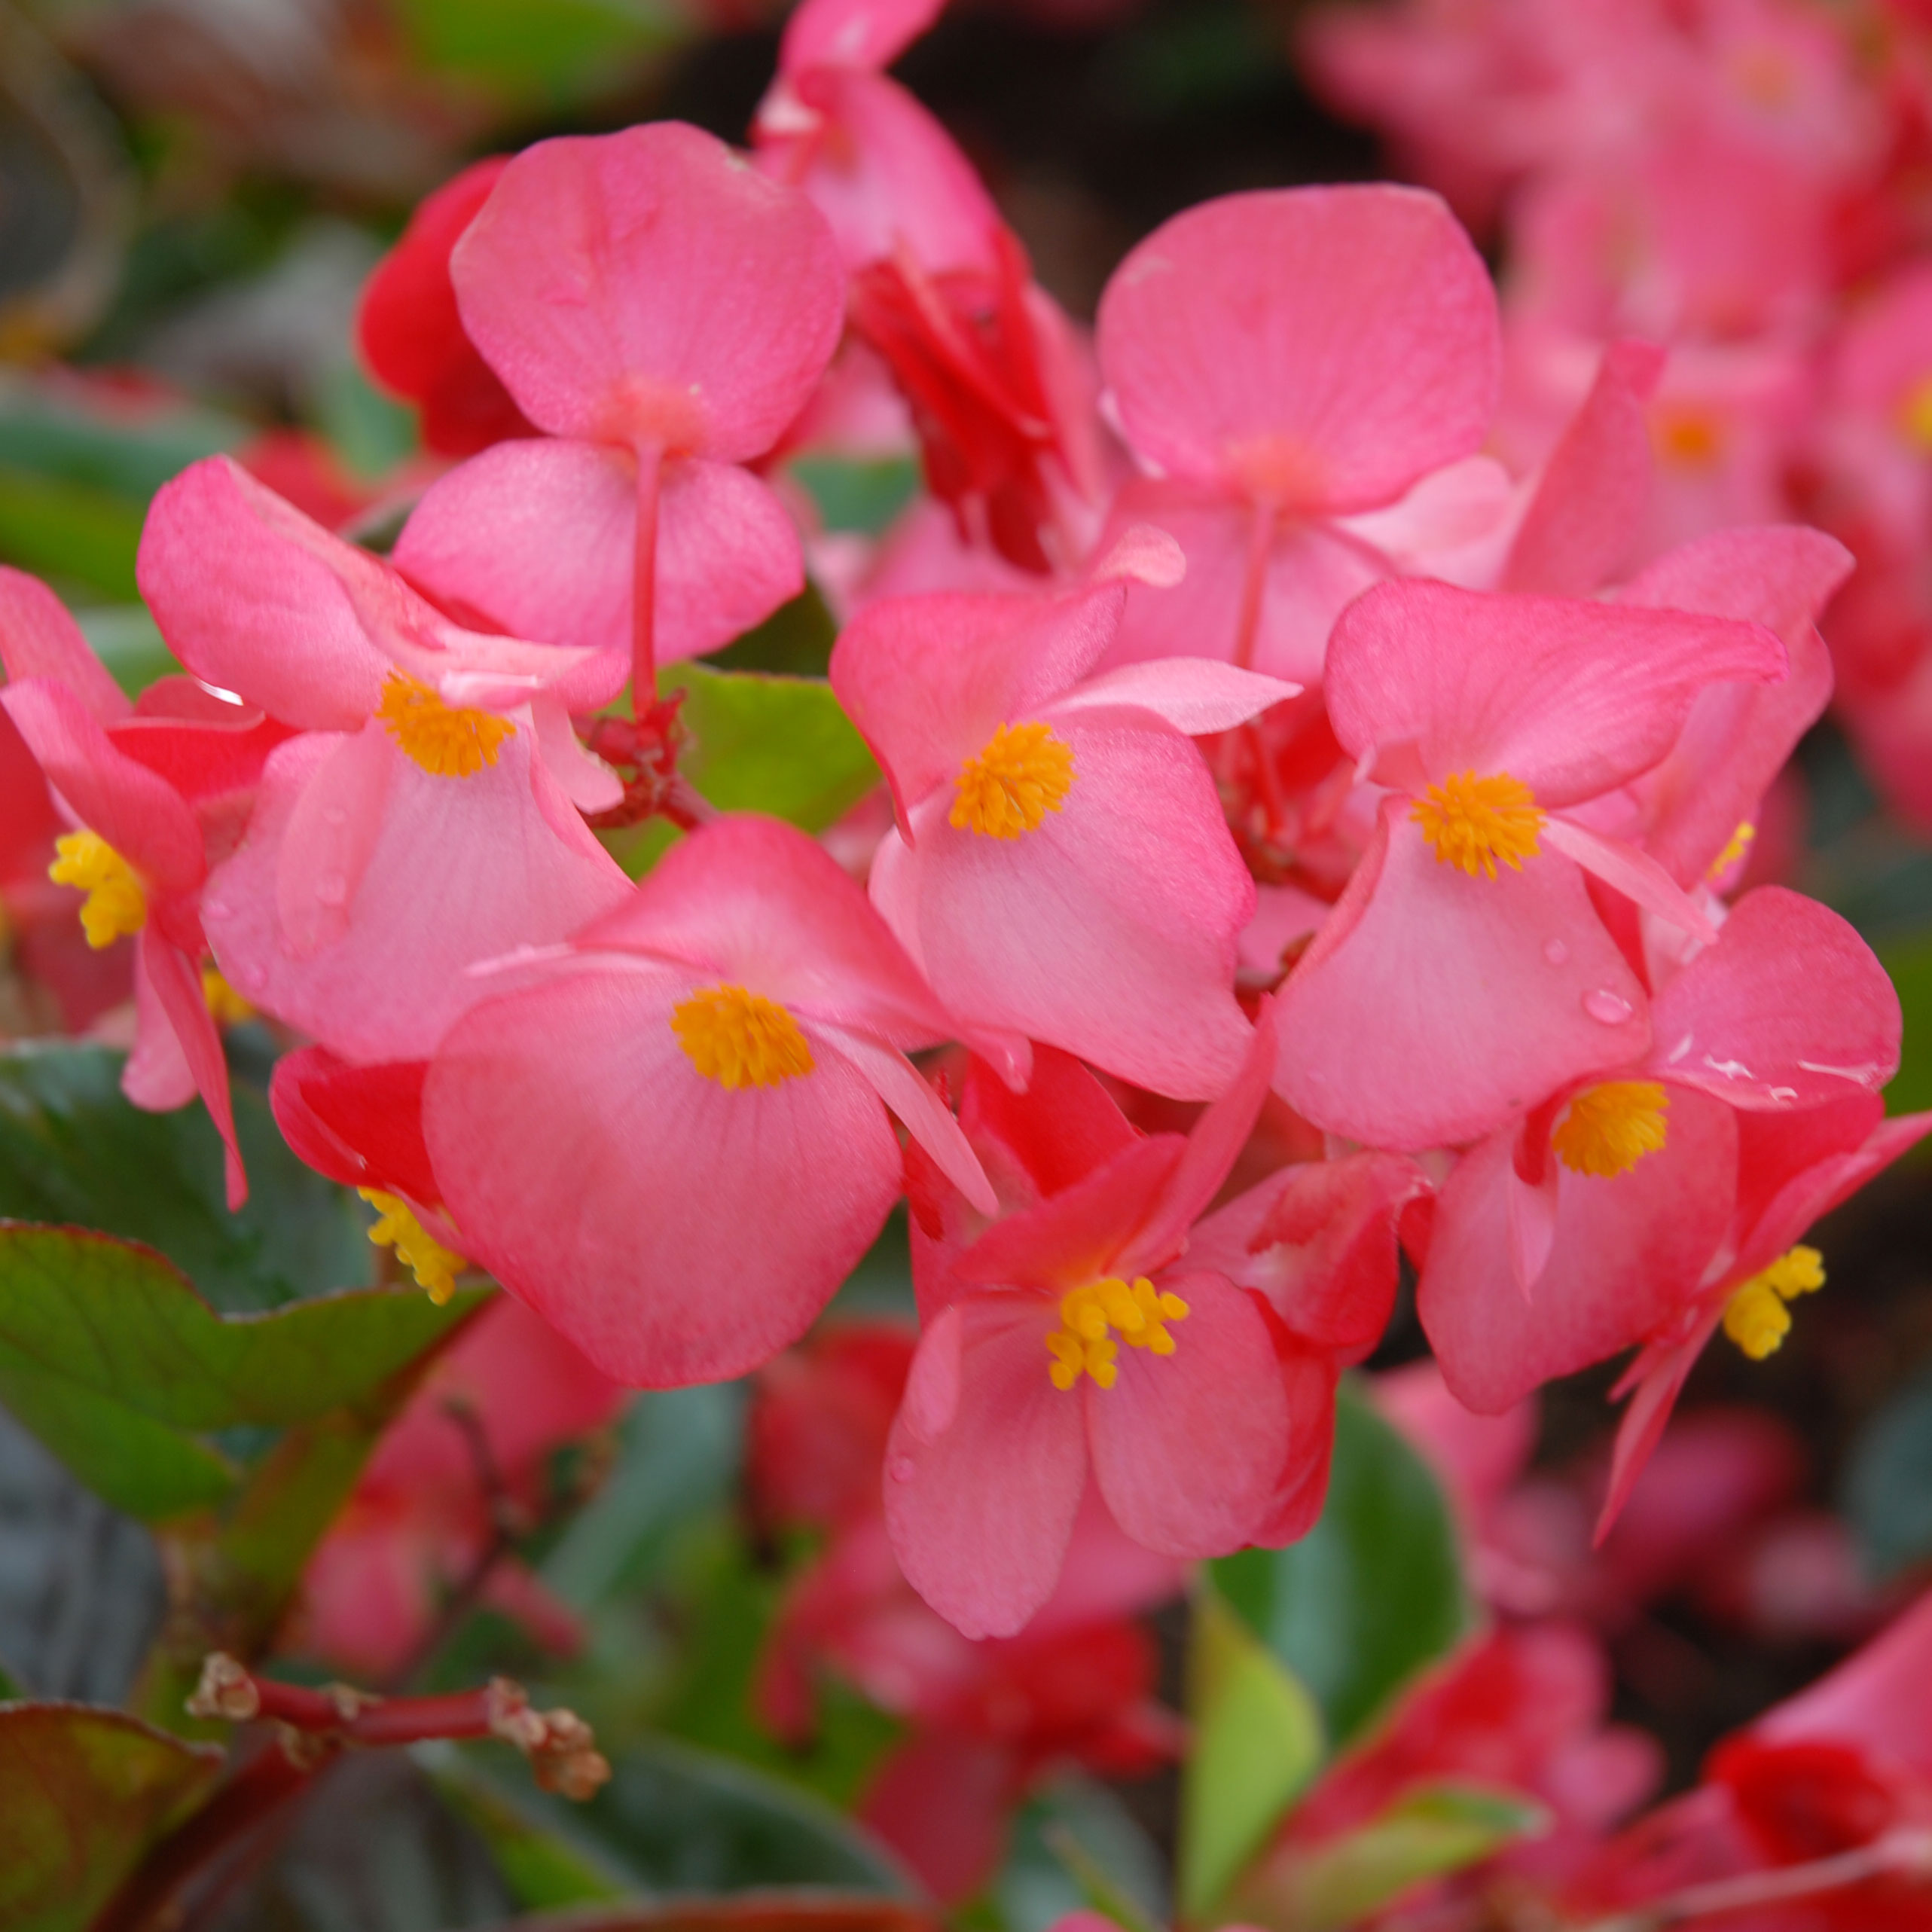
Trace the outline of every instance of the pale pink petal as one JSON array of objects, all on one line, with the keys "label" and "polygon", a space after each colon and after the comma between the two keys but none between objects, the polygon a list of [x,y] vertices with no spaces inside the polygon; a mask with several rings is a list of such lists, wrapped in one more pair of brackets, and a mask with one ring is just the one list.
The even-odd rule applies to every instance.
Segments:
[{"label": "pale pink petal", "polygon": [[789,75],[812,67],[834,66],[878,70],[890,66],[913,41],[926,32],[943,10],[945,0],[804,0],[788,20],[778,53],[780,71]]},{"label": "pale pink petal", "polygon": [[545,694],[533,699],[529,708],[542,765],[571,804],[587,814],[609,810],[622,801],[624,785],[614,771],[591,752],[578,736],[569,713],[558,699]]},{"label": "pale pink petal", "polygon": [[151,1112],[169,1112],[188,1104],[197,1097],[195,1075],[142,957],[142,949],[137,947],[133,981],[136,1019],[134,1042],[122,1069],[121,1084],[124,1094],[137,1106]]},{"label": "pale pink petal", "polygon": [[1696,939],[1708,942],[1715,940],[1717,931],[1705,911],[1656,860],[1624,840],[1614,838],[1576,821],[1552,816],[1541,826],[1540,841],[1552,851],[1562,854],[1636,904]]},{"label": "pale pink petal", "polygon": [[1568,1083],[1640,1058],[1650,1039],[1643,990],[1592,907],[1583,877],[1569,862],[1543,854],[1491,880],[1439,862],[1418,827],[1404,822],[1405,801],[1385,802],[1377,837],[1338,908],[1277,996],[1282,1048],[1276,1088],[1304,1116],[1332,1131],[1381,1149],[1409,1150],[1473,1140]]},{"label": "pale pink petal", "polygon": [[1125,664],[1088,679],[1070,691],[1054,700],[1042,715],[1048,720],[1117,709],[1148,712],[1189,736],[1202,736],[1226,730],[1301,692],[1300,685],[1201,658],[1174,658]]},{"label": "pale pink petal", "polygon": [[1121,1346],[1116,1385],[1104,1390],[1085,1378],[1079,1384],[1097,1479],[1112,1513],[1131,1538],[1161,1553],[1187,1559],[1225,1554],[1251,1540],[1266,1516],[1288,1448],[1288,1406],[1265,1324],[1246,1295],[1219,1276],[1178,1269],[1161,1277],[1157,1286],[1183,1299],[1190,1312],[1169,1327],[1177,1347],[1170,1356]]},{"label": "pale pink petal", "polygon": [[433,1059],[424,1093],[424,1133],[451,1219],[473,1255],[615,1381],[638,1386],[677,1386],[747,1373],[801,1334],[870,1244],[899,1189],[900,1151],[884,1110],[870,1086],[838,1055],[818,1055],[810,1071],[773,1085],[731,1090],[697,1073],[670,1026],[671,1010],[697,983],[689,972],[603,955],[546,983],[474,1006],[453,1028]]},{"label": "pale pink petal", "polygon": [[392,776],[405,761],[377,721],[371,719],[356,733],[308,734],[276,758],[272,774],[264,773],[264,807],[257,835],[274,836],[267,828],[266,794],[270,788],[291,795],[273,878],[282,948],[293,960],[305,960],[322,946],[339,942],[348,929],[350,907],[383,822]]},{"label": "pale pink petal", "polygon": [[1325,688],[1337,737],[1352,754],[1414,744],[1431,780],[1472,768],[1480,776],[1505,772],[1530,786],[1539,804],[1558,807],[1601,795],[1659,762],[1671,747],[1699,690],[1714,679],[1773,682],[1786,675],[1787,655],[1775,635],[1757,624],[1572,600],[1482,594],[1420,581],[1399,581],[1375,586],[1343,613],[1330,644]]},{"label": "pale pink petal", "polygon": [[1723,1304],[1714,1305],[1683,1340],[1647,1347],[1623,1380],[1625,1385],[1634,1379],[1634,1389],[1619,1425],[1613,1446],[1607,1494],[1594,1530],[1593,1542],[1600,1546],[1613,1528],[1661,1439],[1685,1381],[1722,1320]]},{"label": "pale pink petal", "polygon": [[1265,191],[1226,196],[1175,217],[1135,248],[1110,280],[1099,308],[1098,353],[1130,442],[1146,459],[1176,475],[1235,480],[1297,507],[1346,511],[1389,502],[1424,473],[1475,451],[1497,402],[1501,353],[1494,293],[1488,271],[1453,217],[1433,194],[1380,185]]},{"label": "pale pink petal", "polygon": [[44,678],[65,684],[101,724],[111,724],[129,715],[133,707],[91,649],[75,619],[54,592],[40,580],[11,567],[0,566],[0,663],[12,682]]},{"label": "pale pink petal", "polygon": [[1735,1107],[1768,1109],[1805,1106],[1881,1089],[1898,1067],[1902,1026],[1898,997],[1883,968],[1854,929],[1825,907],[1780,887],[1766,887],[1746,894],[1732,909],[1717,941],[1669,981],[1653,1002],[1650,1073],[1678,1084],[1699,1087]]},{"label": "pale pink petal", "polygon": [[961,1308],[966,1326],[958,1414],[952,1427],[930,1442],[919,1439],[901,1420],[895,1424],[886,1457],[884,1503],[893,1549],[908,1580],[928,1604],[969,1637],[1008,1636],[1021,1629],[1053,1593],[1086,1480],[1088,1456],[1079,1397],[1052,1387],[1045,1337],[1058,1324],[1058,1309],[1038,1296],[972,1296]]},{"label": "pale pink petal", "polygon": [[1778,1704],[1750,1726],[1749,1735],[1769,1743],[1813,1741],[1855,1745],[1897,1760],[1924,1773],[1932,1773],[1932,1596],[1921,1595],[1883,1632],[1808,1688]]},{"label": "pale pink petal", "polygon": [[659,121],[606,136],[542,141],[514,157],[451,256],[451,273],[465,329],[529,418],[552,434],[738,462],[767,450],[804,404],[835,347],[844,319],[844,278],[830,231],[802,195],[764,179],[713,137],[682,124]]}]

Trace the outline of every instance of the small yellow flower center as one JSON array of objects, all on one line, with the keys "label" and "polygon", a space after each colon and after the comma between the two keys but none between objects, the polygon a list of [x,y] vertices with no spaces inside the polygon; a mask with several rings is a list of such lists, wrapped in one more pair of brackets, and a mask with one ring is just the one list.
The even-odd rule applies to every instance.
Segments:
[{"label": "small yellow flower center", "polygon": [[1820,1252],[1799,1244],[1734,1291],[1726,1305],[1722,1323],[1725,1334],[1752,1360],[1762,1360],[1778,1351],[1792,1326],[1793,1319],[1786,1303],[1823,1286],[1825,1277]]},{"label": "small yellow flower center", "polygon": [[426,771],[436,777],[468,777],[496,763],[501,743],[516,731],[513,723],[485,710],[452,708],[431,687],[393,670],[386,676],[376,713],[400,749]]},{"label": "small yellow flower center", "polygon": [[1922,378],[1908,393],[1900,410],[1900,423],[1907,441],[1921,454],[1932,456],[1932,374]]},{"label": "small yellow flower center", "polygon": [[1619,1082],[1599,1085],[1575,1094],[1552,1136],[1552,1146],[1563,1164],[1575,1172],[1606,1179],[1622,1174],[1646,1155],[1662,1149],[1666,1143],[1668,1099],[1662,1084],[1647,1082]]},{"label": "small yellow flower center", "polygon": [[1652,441],[1656,455],[1666,466],[1681,471],[1699,472],[1712,468],[1723,456],[1725,443],[1723,427],[1717,417],[1700,411],[1679,408],[1653,413]]},{"label": "small yellow flower center", "polygon": [[1480,777],[1471,771],[1451,775],[1414,804],[1410,815],[1434,850],[1439,862],[1454,864],[1473,877],[1480,871],[1494,881],[1499,858],[1514,870],[1539,851],[1538,836],[1546,815],[1534,803],[1531,788],[1505,773]]},{"label": "small yellow flower center", "polygon": [[699,1073],[731,1091],[750,1086],[775,1086],[788,1079],[810,1073],[815,1064],[806,1037],[784,1006],[735,985],[725,984],[697,991],[674,1008],[670,1022],[685,1054]]},{"label": "small yellow flower center", "polygon": [[427,1291],[432,1302],[439,1306],[447,1304],[453,1293],[456,1274],[469,1265],[465,1257],[444,1247],[425,1229],[411,1209],[400,1198],[380,1190],[360,1187],[357,1191],[360,1197],[377,1210],[379,1218],[368,1229],[368,1238],[374,1244],[392,1248],[399,1259],[410,1268],[418,1285]]},{"label": "small yellow flower center", "polygon": [[1038,828],[1047,812],[1059,812],[1076,776],[1071,748],[1043,723],[1034,720],[1013,726],[1000,725],[978,756],[964,762],[960,774],[949,822],[954,828],[1003,839],[1015,839]]},{"label": "small yellow flower center", "polygon": [[81,831],[60,836],[56,841],[56,857],[48,869],[48,877],[54,883],[82,890],[87,895],[79,911],[88,946],[99,951],[119,939],[139,933],[146,924],[148,902],[139,874],[114,848],[92,832]]},{"label": "small yellow flower center", "polygon": [[256,1009],[238,993],[217,969],[207,966],[202,970],[201,980],[204,1002],[210,1015],[219,1026],[242,1024],[256,1017]]},{"label": "small yellow flower center", "polygon": [[1726,845],[1711,866],[1706,877],[1712,881],[1720,878],[1743,858],[1757,837],[1757,828],[1751,821],[1741,821]]},{"label": "small yellow flower center", "polygon": [[1103,1389],[1111,1389],[1117,1378],[1117,1344],[1109,1332],[1110,1328],[1130,1345],[1163,1357],[1175,1354],[1177,1345],[1165,1323],[1184,1320],[1191,1311],[1186,1301],[1169,1292],[1157,1291],[1148,1278],[1141,1276],[1130,1283],[1119,1277],[1103,1278],[1068,1292],[1061,1301],[1061,1327],[1047,1338],[1051,1384],[1061,1391],[1071,1390],[1084,1372]]}]

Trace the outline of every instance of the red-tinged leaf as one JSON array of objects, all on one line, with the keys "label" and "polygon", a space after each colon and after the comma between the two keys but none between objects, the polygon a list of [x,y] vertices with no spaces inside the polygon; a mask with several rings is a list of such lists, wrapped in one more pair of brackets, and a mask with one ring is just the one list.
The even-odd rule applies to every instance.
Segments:
[{"label": "red-tinged leaf", "polygon": [[911,1905],[860,1894],[798,1894],[776,1891],[743,1894],[719,1899],[685,1898],[661,1904],[637,1902],[600,1909],[526,1916],[493,1929],[493,1932],[940,1932],[937,1915]]}]

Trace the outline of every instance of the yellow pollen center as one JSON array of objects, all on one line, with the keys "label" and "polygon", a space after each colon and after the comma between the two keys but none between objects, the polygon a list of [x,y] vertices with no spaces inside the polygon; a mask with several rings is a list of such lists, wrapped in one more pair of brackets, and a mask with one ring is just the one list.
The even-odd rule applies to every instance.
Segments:
[{"label": "yellow pollen center", "polygon": [[1716,881],[1742,859],[1757,838],[1757,828],[1751,821],[1741,821],[1726,845],[1711,866],[1706,877]]},{"label": "yellow pollen center", "polygon": [[56,841],[56,857],[48,869],[48,877],[54,883],[82,890],[87,895],[79,911],[88,946],[99,951],[119,939],[140,932],[147,922],[147,904],[144,888],[136,870],[111,847],[93,832],[81,831],[60,836]]},{"label": "yellow pollen center", "polygon": [[1714,416],[1695,410],[1659,411],[1653,419],[1653,444],[1659,458],[1668,465],[1680,470],[1700,471],[1712,467],[1723,453],[1723,436],[1720,423]]},{"label": "yellow pollen center", "polygon": [[1000,725],[978,756],[966,760],[961,768],[949,821],[954,828],[1003,839],[1015,839],[1038,828],[1047,812],[1059,812],[1076,776],[1071,748],[1043,723],[1033,720],[1013,726]]},{"label": "yellow pollen center", "polygon": [[1763,1360],[1780,1348],[1793,1320],[1786,1305],[1801,1295],[1817,1291],[1825,1280],[1820,1251],[1800,1244],[1793,1247],[1769,1267],[1741,1285],[1729,1296],[1722,1321],[1724,1332],[1751,1360]]},{"label": "yellow pollen center", "polygon": [[429,685],[392,670],[386,678],[376,713],[400,749],[426,771],[437,777],[467,777],[496,762],[502,742],[515,734],[514,725],[488,710],[451,707]]},{"label": "yellow pollen center", "polygon": [[401,1198],[380,1190],[359,1187],[359,1195],[377,1210],[379,1218],[368,1229],[368,1239],[376,1245],[392,1248],[437,1306],[446,1305],[454,1291],[456,1276],[469,1265],[465,1258],[441,1245],[424,1228],[412,1210]]},{"label": "yellow pollen center", "polygon": [[1102,1389],[1111,1389],[1118,1378],[1117,1344],[1109,1330],[1115,1331],[1129,1345],[1162,1357],[1174,1354],[1177,1346],[1165,1324],[1186,1319],[1189,1305],[1177,1295],[1155,1290],[1149,1280],[1140,1276],[1130,1283],[1120,1277],[1105,1277],[1068,1292],[1061,1300],[1061,1327],[1047,1338],[1051,1384],[1062,1392],[1072,1390],[1084,1372]]},{"label": "yellow pollen center", "polygon": [[1456,865],[1471,877],[1480,872],[1494,880],[1499,857],[1514,871],[1539,851],[1538,836],[1546,815],[1534,803],[1531,789],[1505,772],[1479,777],[1473,771],[1451,774],[1414,804],[1409,816],[1419,825],[1439,862]]},{"label": "yellow pollen center", "polygon": [[1921,379],[1908,393],[1900,410],[1900,423],[1908,441],[1920,454],[1932,456],[1932,374]]},{"label": "yellow pollen center", "polygon": [[240,994],[217,969],[207,966],[202,970],[201,980],[204,1003],[212,1018],[221,1026],[243,1024],[256,1017],[256,1009]]},{"label": "yellow pollen center", "polygon": [[673,1008],[670,1022],[685,1054],[699,1073],[731,1091],[750,1086],[775,1086],[789,1078],[810,1074],[815,1064],[806,1037],[784,1006],[735,985],[725,984],[697,991]]},{"label": "yellow pollen center", "polygon": [[1598,1177],[1613,1177],[1628,1170],[1646,1155],[1662,1149],[1666,1143],[1668,1099],[1662,1084],[1647,1082],[1619,1082],[1599,1085],[1575,1094],[1552,1136],[1552,1146],[1563,1164],[1575,1172]]}]

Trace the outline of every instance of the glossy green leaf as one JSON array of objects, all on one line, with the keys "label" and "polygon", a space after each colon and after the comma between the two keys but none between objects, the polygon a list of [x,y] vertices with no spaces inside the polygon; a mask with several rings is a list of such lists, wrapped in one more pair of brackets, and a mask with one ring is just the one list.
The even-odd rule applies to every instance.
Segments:
[{"label": "glossy green leaf", "polygon": [[1932,934],[1919,932],[1879,942],[1875,950],[1898,991],[1904,1019],[1902,1056],[1899,1070],[1885,1091],[1887,1111],[1894,1116],[1932,1108]]},{"label": "glossy green leaf", "polygon": [[1488,1857],[1512,1842],[1547,1828],[1548,1814],[1540,1805],[1516,1793],[1491,1787],[1445,1782],[1421,1785],[1405,1792],[1368,1824],[1315,1850],[1283,1855],[1270,1862],[1237,1896],[1232,1907],[1244,1921],[1286,1932],[1338,1932],[1360,1922],[1417,1884],[1448,1876]]},{"label": "glossy green leaf", "polygon": [[127,1101],[118,1087],[122,1056],[99,1047],[63,1043],[17,1045],[0,1054],[0,1218],[73,1225],[140,1241],[166,1254],[217,1308],[229,1312],[270,1308],[304,1296],[368,1282],[372,1271],[365,1212],[352,1195],[304,1166],[284,1143],[260,1091],[243,1078],[233,1082],[237,1125],[250,1181],[250,1199],[237,1216],[226,1210],[221,1143],[199,1103],[166,1115],[144,1113]]},{"label": "glossy green leaf", "polygon": [[1326,1506],[1317,1526],[1300,1542],[1280,1551],[1246,1550],[1209,1566],[1225,1598],[1316,1695],[1335,1746],[1345,1745],[1369,1723],[1411,1676],[1451,1648],[1469,1625],[1454,1521],[1439,1484],[1415,1450],[1346,1384],[1338,1400],[1332,1473]]},{"label": "glossy green leaf", "polygon": [[1864,1424],[1854,1443],[1842,1487],[1842,1506],[1869,1573],[1877,1579],[1888,1579],[1932,1555],[1932,1375],[1921,1374],[1892,1396]]},{"label": "glossy green leaf", "polygon": [[692,663],[667,668],[660,680],[664,689],[682,688],[686,694],[681,716],[693,736],[682,767],[704,796],[721,810],[765,812],[816,832],[831,825],[880,781],[877,766],[826,682],[816,679],[717,671]]},{"label": "glossy green leaf", "polygon": [[1185,1767],[1182,1792],[1179,1885],[1181,1915],[1189,1921],[1206,1920],[1264,1845],[1293,1800],[1315,1775],[1323,1757],[1320,1715],[1308,1691],[1206,1582],[1197,1594],[1189,1657],[1189,1702],[1194,1727],[1193,1746]]},{"label": "glossy green leaf", "polygon": [[654,0],[401,0],[399,11],[420,60],[428,66],[489,84],[512,97],[573,96],[599,91],[639,56],[685,37],[690,28],[675,8]]},{"label": "glossy green leaf", "polygon": [[0,1923],[11,1932],[81,1932],[152,1841],[188,1812],[213,1784],[224,1760],[221,1750],[187,1744],[118,1712],[72,1704],[0,1705]]},{"label": "glossy green leaf", "polygon": [[804,590],[756,626],[708,658],[706,668],[727,671],[756,671],[816,679],[825,676],[837,633],[836,621],[818,588],[808,581]]}]

